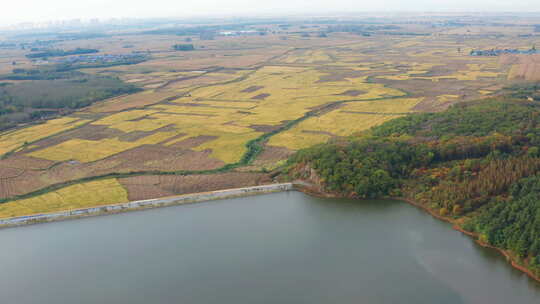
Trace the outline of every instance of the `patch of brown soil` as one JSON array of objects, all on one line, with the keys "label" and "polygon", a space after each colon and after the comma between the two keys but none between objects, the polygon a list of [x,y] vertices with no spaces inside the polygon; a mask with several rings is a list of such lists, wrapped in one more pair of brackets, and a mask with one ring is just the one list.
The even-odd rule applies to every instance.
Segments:
[{"label": "patch of brown soil", "polygon": [[121,111],[132,108],[142,107],[161,102],[161,101],[176,97],[177,93],[175,92],[154,92],[150,93],[144,92],[139,93],[117,97],[101,102],[94,104],[87,109],[92,112],[116,112]]},{"label": "patch of brown soil", "polygon": [[157,131],[131,131],[133,132],[125,133],[117,138],[119,138],[119,140],[127,142],[134,142],[138,140],[153,134]]},{"label": "patch of brown soil", "polygon": [[[208,104],[200,103],[183,103],[180,105],[184,106],[199,107],[203,106],[205,107],[209,106]],[[174,104],[177,105],[179,104]]]},{"label": "patch of brown soil", "polygon": [[126,173],[140,171],[165,171],[206,170],[215,169],[223,166],[224,162],[210,157],[211,151],[194,151],[156,145],[146,145],[125,151],[99,161],[90,163],[66,162],[50,167],[48,170],[27,170],[21,175],[7,179],[0,186],[0,198],[9,197],[15,195],[23,194],[43,188],[49,185],[87,177],[107,174],[112,173]]},{"label": "patch of brown soil", "polygon": [[425,77],[431,77],[442,76],[451,75],[460,70],[468,70],[467,62],[461,61],[452,61],[448,62],[444,65],[436,66],[432,66],[427,73],[421,74],[418,76]]},{"label": "patch of brown soil", "polygon": [[156,120],[156,118],[151,116],[149,113],[148,115],[146,115],[132,119],[128,120],[125,121],[138,122],[136,121],[151,120]]},{"label": "patch of brown soil", "polygon": [[209,117],[214,117],[218,115],[213,114],[209,114],[191,113],[183,113],[165,112],[160,112],[163,114],[171,115],[188,116],[192,116]]},{"label": "patch of brown soil", "polygon": [[391,115],[389,116],[396,115],[401,115],[410,114],[408,113],[391,113],[383,112],[385,113],[377,112],[370,112],[354,111],[350,111],[342,110],[344,111],[340,111],[340,113],[358,114],[376,115]]},{"label": "patch of brown soil", "polygon": [[324,69],[319,71],[329,74],[321,76],[317,82],[317,83],[332,82],[337,82],[346,80],[348,78],[356,78],[360,77],[365,76],[366,73],[362,71],[346,70],[333,70],[331,71]]},{"label": "patch of brown soil", "polygon": [[24,173],[25,170],[24,169],[8,167],[0,167],[0,179],[8,179],[17,177]]},{"label": "patch of brown soil", "polygon": [[502,65],[508,65],[521,63],[518,55],[504,54],[499,57],[499,63]]},{"label": "patch of brown soil", "polygon": [[119,130],[113,129],[106,126],[101,126],[88,124],[79,128],[72,130],[37,141],[32,145],[38,147],[34,149],[26,149],[22,152],[28,152],[39,149],[50,147],[61,143],[68,140],[76,138],[87,140],[103,140],[101,139],[116,137],[121,136],[126,133]]},{"label": "patch of brown soil", "polygon": [[255,130],[255,131],[267,133],[272,132],[280,128],[280,125],[250,125],[249,127]]},{"label": "patch of brown soil", "polygon": [[252,99],[259,100],[263,100],[272,95],[267,93],[263,93],[261,94],[260,94],[251,98]]},{"label": "patch of brown soil", "polygon": [[[440,111],[445,109],[452,104],[463,101],[473,100],[482,97],[479,91],[489,85],[496,85],[493,80],[487,80],[465,81],[448,79],[443,81],[433,82],[430,80],[415,79],[405,80],[392,80],[376,78],[375,83],[381,83],[393,88],[402,90],[410,93],[410,97],[421,97],[425,98],[411,110],[415,111]],[[446,102],[439,101],[437,97],[446,94],[459,95],[457,99]]]},{"label": "patch of brown soil", "polygon": [[342,103],[333,104],[329,103],[331,104],[325,104],[314,107],[309,108],[310,110],[315,111],[317,116],[319,116],[330,112],[340,108],[344,106],[344,104]]},{"label": "patch of brown soil", "polygon": [[247,93],[251,93],[259,90],[265,87],[263,86],[252,86],[250,87],[245,89],[240,92]]},{"label": "patch of brown soil", "polygon": [[519,55],[519,65],[517,70],[513,70],[511,75],[510,75],[512,79],[519,79],[527,81],[540,81],[540,55]]},{"label": "patch of brown soil", "polygon": [[69,137],[82,139],[87,140],[92,140],[97,141],[113,137],[120,136],[124,133],[122,131],[115,129],[109,127],[104,125],[93,125],[89,124],[79,129],[75,132],[70,132]]},{"label": "patch of brown soil", "polygon": [[[179,148],[172,146],[167,147],[158,145],[143,145],[114,155],[96,163],[91,163],[85,171],[89,171],[90,175],[97,175],[96,172],[102,174],[106,172],[117,172],[150,171],[155,170],[162,171],[202,170],[217,169],[225,164],[221,161],[210,157],[211,151],[194,151],[183,148]],[[101,168],[105,166],[104,170]]]},{"label": "patch of brown soil", "polygon": [[360,95],[366,94],[367,93],[366,91],[358,90],[348,90],[342,93],[336,95],[343,96],[347,96],[356,97]]},{"label": "patch of brown soil", "polygon": [[191,137],[184,140],[178,142],[170,146],[170,148],[177,149],[190,149],[201,145],[209,141],[217,139],[219,137],[215,136],[201,135],[202,136]]},{"label": "patch of brown soil", "polygon": [[228,81],[240,76],[239,75],[220,73],[209,73],[211,74],[206,74],[202,76],[189,78],[185,78],[177,81],[173,81],[169,82],[163,87],[161,89],[173,90],[184,89],[195,86],[199,86],[206,85],[214,83]]},{"label": "patch of brown soil", "polygon": [[186,133],[180,133],[176,135],[175,136],[165,140],[166,141],[164,141],[158,144],[163,145],[167,145],[167,143],[168,143],[183,137],[187,135]]},{"label": "patch of brown soil", "polygon": [[265,164],[282,160],[286,159],[293,154],[295,152],[283,147],[265,146],[263,152],[259,154],[257,158],[254,162],[255,165]]},{"label": "patch of brown soil", "polygon": [[54,164],[54,161],[47,160],[23,155],[14,155],[9,157],[5,159],[0,160],[0,167],[5,167],[22,169],[33,170],[42,170],[48,168]]},{"label": "patch of brown soil", "polygon": [[6,198],[27,193],[33,191],[40,189],[48,185],[39,178],[40,172],[27,170],[21,174],[15,177],[6,179],[0,179],[0,198]]},{"label": "patch of brown soil", "polygon": [[142,176],[119,179],[119,182],[128,190],[128,198],[131,200],[138,200],[156,198],[162,196],[185,194],[219,190],[242,187],[253,186],[272,182],[267,175],[260,173],[246,173],[232,172],[226,173],[207,175],[191,175],[185,176],[177,175],[155,176]]},{"label": "patch of brown soil", "polygon": [[224,163],[217,159],[211,157],[211,150],[199,151],[194,151],[188,150],[180,154],[163,158],[163,159],[148,161],[144,163],[144,167],[150,170],[170,171],[197,170],[210,170],[222,167]]}]

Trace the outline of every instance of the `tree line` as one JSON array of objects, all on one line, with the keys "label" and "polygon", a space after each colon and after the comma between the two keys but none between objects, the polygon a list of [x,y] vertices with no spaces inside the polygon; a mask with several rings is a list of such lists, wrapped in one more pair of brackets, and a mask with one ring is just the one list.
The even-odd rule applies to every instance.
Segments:
[{"label": "tree line", "polygon": [[79,55],[86,54],[97,53],[100,51],[96,49],[75,48],[77,49],[71,50],[66,50],[68,51],[58,49],[56,50],[50,50],[32,53],[26,55],[27,58],[31,59],[35,59],[51,57],[59,57],[73,55]]},{"label": "tree line", "polygon": [[133,85],[125,83],[119,79],[114,77],[93,76],[83,74],[76,77],[67,79],[44,80],[0,85],[0,130],[2,130],[16,126],[20,123],[30,122],[31,121],[69,112],[73,110],[87,106],[97,101],[119,95],[133,93],[141,90]]}]

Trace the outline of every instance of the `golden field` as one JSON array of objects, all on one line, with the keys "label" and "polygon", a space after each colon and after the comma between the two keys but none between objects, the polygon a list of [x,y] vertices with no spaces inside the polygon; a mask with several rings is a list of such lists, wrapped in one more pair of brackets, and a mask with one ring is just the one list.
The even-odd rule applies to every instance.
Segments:
[{"label": "golden field", "polygon": [[[313,28],[309,38],[296,33],[275,32],[264,36],[219,37],[206,41],[192,37],[196,50],[191,52],[174,52],[170,47],[180,39],[173,35],[119,35],[91,40],[92,47],[100,48],[104,53],[121,54],[126,52],[124,45],[133,45],[128,51],[149,52],[150,60],[138,64],[87,69],[82,72],[116,77],[140,87],[144,91],[97,102],[65,117],[1,133],[0,138],[0,154],[8,154],[0,163],[0,198],[9,198],[12,193],[30,192],[55,184],[112,173],[146,172],[206,171],[217,170],[229,164],[237,164],[248,151],[247,142],[272,134],[261,144],[262,151],[252,162],[231,172],[275,169],[293,152],[333,138],[350,136],[392,119],[414,112],[442,110],[452,104],[495,94],[505,86],[521,79],[536,79],[538,58],[518,56],[494,57],[469,57],[470,50],[498,48],[527,48],[540,42],[537,36],[517,36],[527,29],[514,29],[504,33],[505,39],[492,38],[493,27],[473,27],[470,32],[460,32],[450,28],[437,30],[419,25],[413,28],[431,36],[381,35],[366,36],[336,32],[322,38],[317,35],[320,28]],[[115,179],[71,186],[29,199],[0,204],[0,217],[84,207],[128,200],[129,190],[123,189]],[[74,41],[65,41],[59,46],[68,48],[89,47]],[[24,62],[24,52],[14,51],[12,57]],[[88,192],[103,187],[111,190],[94,195]],[[32,162],[38,170],[28,170],[24,163]],[[174,194],[172,189],[183,188],[179,184],[161,193]],[[6,69],[7,60],[1,60],[0,68]],[[70,197],[69,193],[75,193],[88,198]]]},{"label": "golden field", "polygon": [[32,142],[48,137],[61,132],[81,126],[88,122],[87,120],[71,117],[62,117],[64,118],[53,119],[41,124],[13,131],[0,134],[0,155],[14,150]]},{"label": "golden field", "polygon": [[2,204],[0,204],[0,218],[20,216],[42,213],[46,213],[67,210],[71,210],[116,203],[123,203],[128,201],[126,191],[115,178],[114,179],[95,181],[70,186],[38,196],[26,199],[17,200]]}]

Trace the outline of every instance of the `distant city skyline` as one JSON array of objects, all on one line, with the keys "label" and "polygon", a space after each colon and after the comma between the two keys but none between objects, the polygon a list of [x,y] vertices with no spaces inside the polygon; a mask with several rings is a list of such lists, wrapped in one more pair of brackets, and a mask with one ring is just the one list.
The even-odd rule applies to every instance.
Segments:
[{"label": "distant city skyline", "polygon": [[25,22],[43,22],[55,20],[88,19],[174,17],[230,16],[294,14],[304,13],[308,14],[337,12],[400,11],[412,12],[416,11],[465,12],[473,11],[478,12],[540,12],[540,0],[517,0],[513,1],[499,0],[411,0],[407,1],[397,0],[364,1],[352,0],[276,0],[260,3],[250,0],[189,0],[185,1],[169,0],[155,0],[151,1],[131,0],[83,0],[27,0],[25,1],[7,1],[0,12],[0,25],[7,25]]}]

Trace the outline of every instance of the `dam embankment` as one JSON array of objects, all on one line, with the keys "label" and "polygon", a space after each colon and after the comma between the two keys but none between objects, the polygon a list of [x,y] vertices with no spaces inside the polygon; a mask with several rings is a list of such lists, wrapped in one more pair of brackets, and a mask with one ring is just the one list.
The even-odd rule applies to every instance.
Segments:
[{"label": "dam embankment", "polygon": [[231,189],[189,194],[155,199],[143,200],[117,204],[98,206],[89,208],[69,210],[59,212],[39,214],[1,219],[0,220],[0,228],[57,221],[91,216],[104,215],[132,211],[146,209],[201,202],[262,194],[295,190],[293,183],[281,183],[277,184],[273,184]]}]

